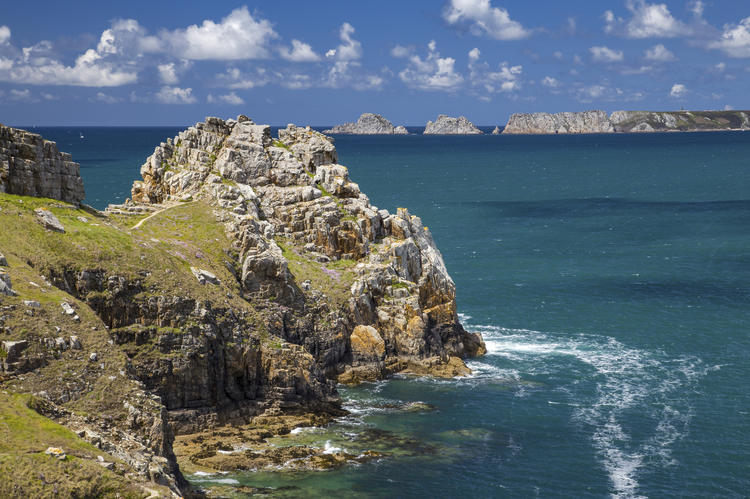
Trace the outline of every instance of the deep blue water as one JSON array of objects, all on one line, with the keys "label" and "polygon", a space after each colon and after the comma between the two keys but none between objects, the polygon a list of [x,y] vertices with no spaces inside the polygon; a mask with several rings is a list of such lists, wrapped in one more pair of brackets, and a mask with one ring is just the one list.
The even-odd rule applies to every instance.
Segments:
[{"label": "deep blue water", "polygon": [[[459,308],[467,328],[484,334],[490,354],[470,362],[475,377],[448,381],[397,379],[342,391],[354,415],[326,430],[308,430],[308,437],[322,445],[356,448],[360,432],[374,428],[413,438],[426,446],[415,455],[388,458],[331,472],[299,474],[264,473],[229,475],[221,480],[268,486],[293,485],[287,496],[322,495],[340,497],[747,497],[750,483],[750,201],[750,133],[714,133],[567,136],[335,137],[341,163],[349,167],[352,178],[380,209],[406,206],[431,229],[457,287]],[[178,129],[37,129],[80,161],[89,203],[99,208],[125,198],[147,154]],[[436,411],[415,413],[383,408],[384,403],[418,401],[434,404]]]}]

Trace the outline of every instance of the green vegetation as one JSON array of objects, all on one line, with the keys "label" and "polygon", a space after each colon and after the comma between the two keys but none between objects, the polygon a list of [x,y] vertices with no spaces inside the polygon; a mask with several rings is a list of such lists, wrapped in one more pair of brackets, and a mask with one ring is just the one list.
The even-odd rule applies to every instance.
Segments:
[{"label": "green vegetation", "polygon": [[291,150],[289,146],[287,145],[282,141],[277,139],[273,141],[273,146],[283,148],[291,152]]},{"label": "green vegetation", "polygon": [[[117,460],[82,440],[69,430],[32,410],[29,406],[34,406],[39,402],[29,396],[13,394],[3,390],[0,394],[0,497],[106,497],[139,498],[148,495],[132,485],[123,477],[100,466],[97,461],[97,456],[102,455],[106,461],[112,462]],[[43,453],[49,447],[60,447],[67,455],[66,460],[59,460]],[[119,470],[125,466],[118,463]]]}]

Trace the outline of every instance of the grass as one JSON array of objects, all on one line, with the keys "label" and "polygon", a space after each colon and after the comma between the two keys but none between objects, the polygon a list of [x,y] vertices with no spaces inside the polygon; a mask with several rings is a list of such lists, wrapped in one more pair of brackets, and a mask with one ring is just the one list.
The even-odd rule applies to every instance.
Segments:
[{"label": "grass", "polygon": [[[0,497],[107,497],[140,498],[146,495],[142,490],[129,483],[125,478],[112,471],[106,470],[97,464],[97,456],[102,455],[108,463],[116,460],[81,439],[71,431],[32,410],[29,406],[34,404],[33,397],[0,391]],[[48,447],[60,447],[68,455],[64,461],[43,454]]]},{"label": "grass", "polygon": [[291,151],[290,147],[287,145],[282,141],[277,139],[278,140],[274,140],[272,145],[275,147],[278,147],[283,148],[289,151]]},{"label": "grass", "polygon": [[323,264],[303,256],[304,252],[301,248],[296,247],[290,239],[277,238],[276,242],[282,250],[283,254],[287,261],[289,269],[298,283],[309,280],[312,288],[325,294],[333,304],[340,305],[344,304],[351,297],[350,288],[356,276],[352,269],[357,263],[353,260],[336,260]]}]

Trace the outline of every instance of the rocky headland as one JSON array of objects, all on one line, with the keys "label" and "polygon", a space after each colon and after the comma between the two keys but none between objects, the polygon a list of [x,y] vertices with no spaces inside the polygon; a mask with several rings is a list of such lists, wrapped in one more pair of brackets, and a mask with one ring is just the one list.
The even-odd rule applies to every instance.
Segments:
[{"label": "rocky headland", "polygon": [[387,135],[398,134],[408,134],[407,129],[403,126],[395,126],[388,120],[381,115],[370,113],[363,113],[356,122],[338,125],[323,132],[329,134],[345,134],[368,135],[389,134]]},{"label": "rocky headland", "polygon": [[42,496],[54,490],[61,495],[139,497],[201,495],[184,480],[181,470],[259,469],[294,461],[296,469],[322,469],[381,456],[378,452],[353,456],[312,447],[281,449],[268,441],[299,426],[320,425],[343,413],[335,384],[381,379],[394,373],[453,377],[470,373],[461,359],[486,352],[481,336],[466,332],[457,318],[454,285],[428,229],[403,207],[393,214],[373,206],[338,160],[336,148],[324,134],[291,125],[272,138],[269,128],[240,115],[236,120],[209,118],[159,145],[141,168],[142,180],[134,182],[131,199],[102,213],[82,205],[83,189],[77,165],[53,144],[27,132],[3,128],[0,209],[0,347],[0,496]]},{"label": "rocky headland", "polygon": [[476,127],[476,126],[463,116],[456,118],[441,114],[438,117],[435,122],[429,121],[428,122],[423,133],[426,134],[445,135],[452,134],[460,135],[473,134],[482,134],[483,132]]},{"label": "rocky headland", "polygon": [[669,132],[712,131],[723,130],[750,130],[750,111],[677,111],[663,112],[641,111],[617,111],[609,115],[604,111],[585,111],[581,112],[551,114],[547,113],[513,114],[502,133],[507,134],[559,134]]}]

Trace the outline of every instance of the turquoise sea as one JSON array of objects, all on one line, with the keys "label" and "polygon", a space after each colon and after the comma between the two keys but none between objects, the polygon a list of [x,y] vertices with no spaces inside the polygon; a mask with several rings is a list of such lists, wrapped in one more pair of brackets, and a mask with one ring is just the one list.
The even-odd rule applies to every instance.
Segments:
[{"label": "turquoise sea", "polygon": [[[198,483],[246,484],[274,489],[279,497],[645,497],[658,498],[749,497],[750,488],[750,132],[566,136],[336,136],[340,160],[376,206],[392,211],[404,205],[430,228],[457,286],[459,310],[466,328],[483,333],[490,353],[469,363],[475,374],[469,378],[444,381],[401,378],[340,390],[352,414],[327,429],[301,431],[312,444],[355,451],[373,446],[392,449],[391,457],[334,471],[311,473],[252,473],[190,478]],[[98,208],[124,200],[148,153],[179,128],[36,128],[81,163],[88,202]],[[400,407],[416,400],[432,405],[435,410],[412,412]]]}]

